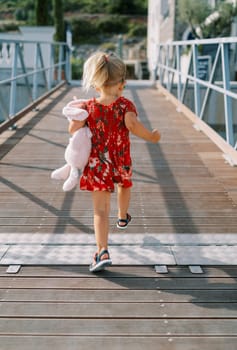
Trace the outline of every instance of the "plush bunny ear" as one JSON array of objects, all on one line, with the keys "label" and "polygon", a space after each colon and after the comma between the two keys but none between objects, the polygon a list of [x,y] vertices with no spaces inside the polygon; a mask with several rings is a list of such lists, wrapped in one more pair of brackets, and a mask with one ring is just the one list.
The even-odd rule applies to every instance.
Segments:
[{"label": "plush bunny ear", "polygon": [[62,112],[68,119],[69,120],[77,120],[81,121],[85,120],[88,116],[88,112],[85,109],[81,108],[83,105],[87,100],[83,99],[75,99],[71,101],[63,108]]}]

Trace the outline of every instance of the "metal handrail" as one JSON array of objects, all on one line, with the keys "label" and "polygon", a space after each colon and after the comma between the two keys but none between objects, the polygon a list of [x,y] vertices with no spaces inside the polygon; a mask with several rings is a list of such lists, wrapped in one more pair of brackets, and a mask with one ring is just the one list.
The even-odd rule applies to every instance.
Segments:
[{"label": "metal handrail", "polygon": [[[14,117],[29,105],[32,105],[48,92],[54,91],[57,86],[61,86],[62,81],[70,81],[70,49],[66,43],[56,42],[20,40],[4,39],[0,39],[0,90],[9,92],[4,94],[4,99],[0,93],[0,112],[1,120],[11,124],[11,120],[14,125]],[[24,87],[27,97],[24,101],[20,100],[20,94]]]},{"label": "metal handrail", "polygon": [[[237,38],[225,38],[207,39],[184,41],[177,41],[158,44],[158,57],[157,61],[156,74],[159,80],[158,83],[177,98],[178,102],[187,106],[185,99],[187,92],[194,103],[192,111],[201,122],[199,125],[205,123],[215,131],[215,125],[210,125],[204,116],[208,108],[212,108],[208,104],[211,96],[219,92],[223,99],[223,126],[225,130],[225,136],[221,136],[224,140],[233,150],[237,150],[237,137],[235,129],[237,125],[237,115],[235,105],[237,102],[237,94],[233,89],[237,90],[237,84],[234,78],[230,76],[232,72],[236,74],[235,69],[237,69]],[[199,49],[211,47],[210,45],[215,45],[212,54],[202,55]],[[188,65],[184,66],[181,62],[185,51],[188,52]],[[203,70],[205,74],[200,76],[201,60],[206,60]],[[237,151],[236,153],[236,160],[231,163],[237,164]],[[215,78],[218,70],[219,79]],[[231,57],[232,59],[232,69],[231,71]]]}]

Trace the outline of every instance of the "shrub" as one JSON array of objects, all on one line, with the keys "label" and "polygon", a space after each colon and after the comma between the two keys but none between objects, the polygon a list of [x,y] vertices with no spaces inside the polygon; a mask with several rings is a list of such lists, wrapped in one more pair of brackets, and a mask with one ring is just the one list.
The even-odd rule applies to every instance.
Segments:
[{"label": "shrub", "polygon": [[17,21],[26,21],[28,19],[28,15],[26,10],[23,8],[20,8],[16,9],[15,13],[15,17]]},{"label": "shrub", "polygon": [[0,32],[16,31],[18,30],[18,23],[14,22],[6,22],[1,24],[0,25]]},{"label": "shrub", "polygon": [[117,16],[104,16],[96,20],[95,24],[97,28],[97,31],[101,34],[109,35],[113,34],[126,33],[128,29],[128,18],[125,16],[119,16],[115,15]]},{"label": "shrub", "polygon": [[107,43],[103,43],[100,47],[101,50],[107,52],[115,52],[117,47],[115,43],[109,42],[105,42]]},{"label": "shrub", "polygon": [[147,34],[147,25],[144,23],[131,23],[129,26],[128,37],[134,37],[136,36],[141,37],[145,37]]},{"label": "shrub", "polygon": [[73,36],[73,44],[75,44],[94,43],[98,41],[98,34],[96,28],[94,24],[91,20],[84,18],[74,18],[71,20],[71,24]]},{"label": "shrub", "polygon": [[83,68],[84,60],[81,58],[73,58],[72,56],[71,61],[72,77],[73,80],[80,80],[82,78]]}]

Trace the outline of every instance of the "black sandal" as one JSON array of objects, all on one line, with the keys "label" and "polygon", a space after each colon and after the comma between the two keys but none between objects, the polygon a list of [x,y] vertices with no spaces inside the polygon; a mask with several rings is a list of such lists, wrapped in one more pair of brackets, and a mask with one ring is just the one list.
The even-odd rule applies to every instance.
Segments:
[{"label": "black sandal", "polygon": [[[100,254],[96,253],[95,252],[94,259],[94,260],[90,266],[89,269],[90,272],[97,272],[102,271],[107,267],[112,265],[112,261],[110,258],[110,256],[108,250],[104,249]],[[109,258],[102,259],[103,255],[107,255],[108,257]]]},{"label": "black sandal", "polygon": [[[132,219],[131,215],[127,213],[127,218],[125,219],[120,219],[120,217],[117,221],[117,228],[121,229],[125,229],[128,225],[128,224],[131,220]],[[120,224],[123,223],[122,225]]]}]

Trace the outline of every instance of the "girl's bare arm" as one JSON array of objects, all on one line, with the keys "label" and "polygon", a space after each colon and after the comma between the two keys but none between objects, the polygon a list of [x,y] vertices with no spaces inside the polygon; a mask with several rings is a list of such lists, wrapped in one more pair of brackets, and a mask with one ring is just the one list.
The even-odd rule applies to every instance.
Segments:
[{"label": "girl's bare arm", "polygon": [[85,120],[81,121],[73,120],[69,122],[69,125],[68,130],[70,134],[72,134],[76,131],[83,127],[84,127],[86,121]]},{"label": "girl's bare arm", "polygon": [[125,116],[125,124],[129,131],[136,136],[137,136],[147,141],[149,141],[153,143],[157,143],[160,140],[161,136],[158,130],[155,129],[151,131],[146,128],[137,118],[136,114],[133,112],[127,112]]}]

